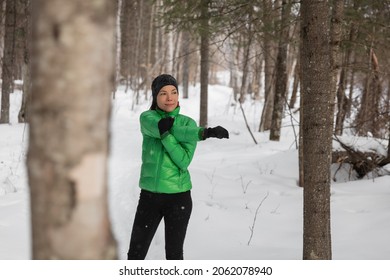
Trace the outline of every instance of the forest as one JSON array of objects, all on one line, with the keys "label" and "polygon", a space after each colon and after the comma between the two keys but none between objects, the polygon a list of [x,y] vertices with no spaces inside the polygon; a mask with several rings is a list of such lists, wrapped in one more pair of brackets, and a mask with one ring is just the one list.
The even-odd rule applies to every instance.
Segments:
[{"label": "forest", "polygon": [[[247,124],[248,131],[256,144],[253,133],[269,131],[269,140],[279,142],[284,128],[281,120],[299,112],[296,146],[299,152],[299,184],[304,192],[303,259],[332,259],[330,219],[330,164],[350,164],[359,178],[390,164],[390,0],[253,0],[207,0],[191,1],[169,0],[88,0],[84,1],[36,0],[0,0],[1,106],[0,125],[10,124],[10,97],[17,88],[24,93],[17,121],[29,124],[29,146],[26,161],[31,198],[33,258],[85,258],[116,259],[115,242],[108,224],[108,207],[106,202],[107,175],[106,166],[109,153],[109,126],[112,103],[120,86],[132,97],[132,108],[150,100],[150,83],[160,73],[169,73],[176,77],[182,90],[180,98],[189,99],[189,87],[200,84],[198,126],[207,127],[209,122],[209,86],[219,84],[222,72],[234,94],[230,105],[239,107],[245,119],[245,111],[242,106],[245,102],[261,102],[262,108],[255,131]],[[359,150],[341,140],[342,135],[387,141],[386,153]],[[77,229],[79,239],[74,246],[83,246],[85,239],[94,238],[100,246],[87,248],[84,256],[71,251],[61,255],[61,239]],[[96,211],[97,222],[80,229],[91,211]],[[342,146],[341,151],[332,148],[335,142]],[[89,172],[94,175],[99,169],[99,176],[84,176]],[[54,240],[52,245],[43,242],[49,238]],[[65,225],[63,230],[53,231],[60,225]]]}]

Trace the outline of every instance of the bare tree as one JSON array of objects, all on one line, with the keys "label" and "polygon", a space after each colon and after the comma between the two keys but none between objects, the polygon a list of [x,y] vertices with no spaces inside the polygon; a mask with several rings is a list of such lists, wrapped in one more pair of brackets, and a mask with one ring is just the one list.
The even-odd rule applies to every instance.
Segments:
[{"label": "bare tree", "polygon": [[330,213],[330,185],[331,181],[330,170],[332,146],[333,120],[333,105],[331,87],[329,35],[329,12],[328,1],[324,0],[315,1],[303,0],[301,4],[301,73],[301,98],[303,98],[303,106],[301,110],[302,117],[301,129],[303,144],[303,157],[304,217],[303,240],[303,259],[332,259],[331,244]]},{"label": "bare tree", "polygon": [[32,76],[32,95],[29,146],[27,161],[31,200],[32,244],[33,259],[116,259],[116,249],[109,223],[107,195],[107,164],[109,141],[110,95],[112,88],[115,58],[114,54],[115,2],[110,0],[101,1],[93,0],[80,1],[76,0],[36,0],[33,5]]}]

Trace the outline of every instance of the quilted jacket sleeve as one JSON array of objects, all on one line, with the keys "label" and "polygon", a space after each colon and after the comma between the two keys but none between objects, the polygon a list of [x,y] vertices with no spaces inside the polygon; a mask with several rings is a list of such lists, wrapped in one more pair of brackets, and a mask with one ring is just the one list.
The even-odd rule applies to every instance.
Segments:
[{"label": "quilted jacket sleeve", "polygon": [[[173,162],[182,170],[186,170],[192,161],[197,144],[198,138],[191,136],[186,137],[185,132],[194,134],[195,131],[190,129],[195,127],[199,132],[199,129],[194,121],[190,119],[190,121],[186,127],[190,128],[187,130],[183,129],[180,133],[184,133],[185,134],[178,136],[187,141],[180,142],[174,135],[169,132],[162,134],[162,143],[164,147],[170,156]],[[194,138],[191,142],[190,138]],[[178,133],[178,131],[175,132]]]},{"label": "quilted jacket sleeve", "polygon": [[146,136],[147,136],[160,139],[160,133],[158,127],[158,123],[161,118],[160,116],[152,111],[144,111],[140,116],[141,133]]},{"label": "quilted jacket sleeve", "polygon": [[190,126],[178,126],[174,125],[170,132],[179,142],[191,142],[195,141],[196,142],[202,140],[202,136],[204,128],[200,127],[197,126],[195,122]]},{"label": "quilted jacket sleeve", "polygon": [[[189,125],[181,126],[175,123],[173,127],[171,128],[170,133],[175,137],[178,142],[191,142],[195,141],[196,142],[202,139],[201,135],[202,135],[204,128],[197,126],[195,122],[191,119],[188,120]],[[155,138],[161,139],[160,133],[158,127],[158,123],[162,117],[152,111],[146,111],[140,115],[141,131],[142,134],[150,137]]]}]

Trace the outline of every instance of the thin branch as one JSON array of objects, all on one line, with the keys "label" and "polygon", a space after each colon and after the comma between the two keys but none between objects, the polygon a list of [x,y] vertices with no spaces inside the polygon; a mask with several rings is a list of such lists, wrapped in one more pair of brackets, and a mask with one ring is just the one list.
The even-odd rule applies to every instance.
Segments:
[{"label": "thin branch", "polygon": [[247,120],[246,117],[244,110],[243,110],[241,102],[239,102],[240,106],[240,108],[242,112],[246,125],[247,128],[252,138],[256,145],[258,144],[251,130]]},{"label": "thin branch", "polygon": [[257,208],[255,214],[253,221],[253,223],[251,227],[250,228],[251,234],[247,244],[249,246],[253,236],[254,232],[255,225],[257,218],[258,213],[260,208],[267,197],[268,197],[269,193],[268,191],[266,195],[263,199],[262,199]]}]

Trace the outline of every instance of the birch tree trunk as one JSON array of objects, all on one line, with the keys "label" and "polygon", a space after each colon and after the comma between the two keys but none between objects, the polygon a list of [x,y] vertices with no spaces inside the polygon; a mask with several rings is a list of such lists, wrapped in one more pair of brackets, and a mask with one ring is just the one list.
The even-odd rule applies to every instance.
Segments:
[{"label": "birch tree trunk", "polygon": [[303,0],[301,4],[301,80],[301,89],[304,107],[300,110],[303,115],[302,122],[303,151],[304,209],[303,248],[303,259],[319,259],[323,260],[332,258],[331,243],[330,212],[330,172],[332,145],[333,119],[333,103],[331,89],[331,73],[329,41],[329,12],[328,1],[324,0],[315,1]]},{"label": "birch tree trunk", "polygon": [[30,140],[27,161],[31,200],[32,244],[32,259],[116,259],[116,249],[109,223],[107,195],[107,165],[109,141],[110,95],[112,87],[115,60],[114,53],[114,26],[115,20],[114,1],[108,0],[67,0],[35,0],[33,7],[33,34],[32,47],[33,55],[31,119],[30,124]]}]

